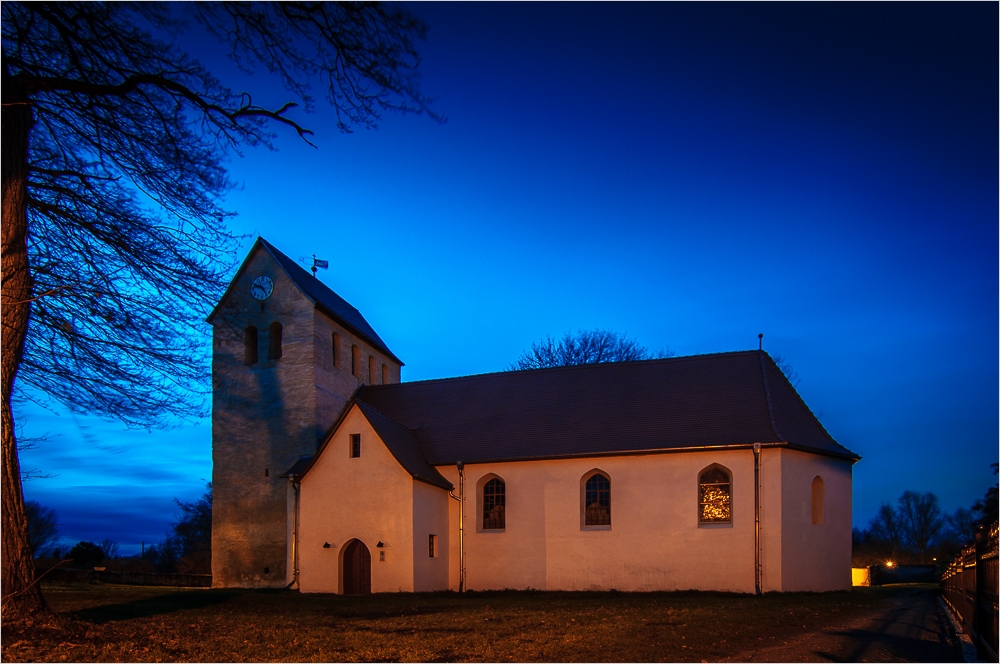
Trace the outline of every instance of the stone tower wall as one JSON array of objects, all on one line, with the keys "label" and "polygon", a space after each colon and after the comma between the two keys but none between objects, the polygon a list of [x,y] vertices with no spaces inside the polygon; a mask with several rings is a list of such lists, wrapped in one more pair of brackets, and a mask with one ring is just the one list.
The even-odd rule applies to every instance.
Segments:
[{"label": "stone tower wall", "polygon": [[[381,369],[384,363],[387,369],[389,384],[400,382],[400,365],[343,326],[334,321],[317,309],[314,314],[314,342],[317,440],[321,441],[340,415],[354,392],[363,384],[383,384]],[[359,349],[357,376],[351,372],[352,348],[355,344]],[[339,365],[334,363],[333,338],[334,333],[338,334],[339,348]],[[369,378],[369,357],[374,357],[376,369],[375,379]]]},{"label": "stone tower wall", "polygon": [[[257,250],[213,319],[213,584],[217,586],[272,587],[285,585],[287,550],[286,520],[287,480],[280,477],[301,455],[315,452],[315,390],[313,384],[313,306],[263,248]],[[244,329],[251,324],[258,328],[258,362],[248,366],[244,361]],[[264,274],[274,281],[274,292],[262,303],[252,298],[248,290],[253,280]],[[275,360],[268,359],[269,325],[276,321],[282,323],[282,358]]]}]

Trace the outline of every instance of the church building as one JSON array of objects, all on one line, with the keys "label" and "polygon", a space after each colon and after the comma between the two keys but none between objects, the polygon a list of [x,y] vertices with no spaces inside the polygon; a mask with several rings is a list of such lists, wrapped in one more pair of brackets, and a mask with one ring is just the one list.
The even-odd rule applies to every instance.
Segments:
[{"label": "church building", "polygon": [[213,584],[217,587],[292,587],[304,592],[352,594],[469,589],[609,590],[827,591],[851,588],[852,467],[861,458],[832,439],[766,351],[756,350],[401,382],[402,363],[355,308],[265,240],[259,237],[208,321],[213,327]]}]

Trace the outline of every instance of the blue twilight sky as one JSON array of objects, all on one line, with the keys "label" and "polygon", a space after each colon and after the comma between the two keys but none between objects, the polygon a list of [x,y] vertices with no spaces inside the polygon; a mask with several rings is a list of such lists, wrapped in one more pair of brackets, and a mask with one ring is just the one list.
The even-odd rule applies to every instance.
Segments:
[{"label": "blue twilight sky", "polygon": [[[442,125],[422,116],[386,116],[378,130],[339,135],[326,108],[297,116],[316,131],[317,150],[279,130],[278,151],[250,150],[229,164],[238,187],[227,200],[237,233],[261,234],[294,259],[314,254],[331,262],[321,279],[359,309],[405,364],[404,381],[502,370],[536,339],[597,326],[627,333],[646,346],[683,355],[755,348],[759,331],[769,352],[787,358],[800,377],[799,391],[836,439],[865,458],[854,468],[854,520],[863,527],[879,506],[909,489],[937,493],[947,511],[969,506],[994,481],[988,465],[998,459],[998,6],[994,4],[411,4],[431,29],[422,50],[423,89],[449,119]],[[112,538],[127,552],[160,538],[175,515],[172,498],[194,500],[212,474],[209,420],[165,431],[129,431],[111,421],[20,405],[22,436],[51,435],[21,455],[23,465],[52,475],[25,483],[25,495],[57,510],[66,542]],[[289,98],[274,81],[239,73],[210,40],[190,35],[180,44],[235,89],[254,91],[254,102],[278,104]]]}]

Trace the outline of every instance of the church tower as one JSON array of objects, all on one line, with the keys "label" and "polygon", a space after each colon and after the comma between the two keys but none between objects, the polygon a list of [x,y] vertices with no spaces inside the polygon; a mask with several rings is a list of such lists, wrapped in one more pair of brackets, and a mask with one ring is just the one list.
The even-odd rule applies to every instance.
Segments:
[{"label": "church tower", "polygon": [[293,581],[292,531],[294,520],[294,497],[286,473],[300,458],[312,455],[355,391],[363,384],[399,383],[401,363],[356,309],[265,240],[258,238],[207,322],[213,326],[213,508],[212,559],[214,587],[284,587]]}]

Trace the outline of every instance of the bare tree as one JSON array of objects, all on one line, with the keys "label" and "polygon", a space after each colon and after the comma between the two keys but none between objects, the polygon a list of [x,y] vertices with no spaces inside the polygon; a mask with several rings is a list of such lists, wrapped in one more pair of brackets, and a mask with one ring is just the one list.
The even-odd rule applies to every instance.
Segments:
[{"label": "bare tree", "polygon": [[954,548],[958,549],[974,542],[977,525],[975,511],[963,508],[958,508],[953,514],[944,516],[946,532],[944,534],[948,540],[952,543]]},{"label": "bare tree", "polygon": [[58,541],[59,534],[57,516],[54,510],[41,505],[36,501],[26,501],[25,506],[26,516],[28,524],[28,541],[32,557],[38,556],[44,550]]},{"label": "bare tree", "polygon": [[[945,544],[953,534],[945,531],[946,521],[941,513],[938,498],[931,492],[922,493],[906,491],[900,497],[895,508],[888,503],[883,503],[868,525],[867,529],[858,531],[853,535],[855,560],[871,560],[875,562],[918,563],[928,563],[935,548]],[[960,509],[955,518],[963,517]]]},{"label": "bare tree", "polygon": [[340,130],[374,126],[385,110],[432,113],[418,87],[416,42],[424,37],[426,27],[403,10],[384,4],[326,3],[213,3],[177,5],[85,2],[7,2],[2,5],[2,335],[2,606],[5,620],[20,620],[45,606],[33,574],[11,401],[15,388],[26,398],[52,399],[72,409],[118,418],[130,425],[145,426],[202,411],[208,383],[207,344],[199,321],[222,292],[239,242],[226,229],[221,199],[230,186],[221,159],[244,146],[272,146],[274,126],[286,126],[308,141],[313,133],[290,117],[294,101],[271,109],[255,105],[250,94],[229,89],[191,58],[156,36],[201,25],[227,44],[234,60],[247,71],[257,66],[280,77],[293,98],[311,107],[310,87],[317,82],[337,114]]},{"label": "bare tree", "polygon": [[[982,499],[976,501],[972,507],[973,512],[977,513],[979,516],[977,524],[987,527],[998,520],[998,485],[994,484],[993,486],[989,487]],[[996,462],[990,464],[994,475],[998,475],[998,470],[1000,470],[1000,463]]]},{"label": "bare tree", "polygon": [[119,547],[118,543],[106,538],[99,543],[98,546],[104,554],[104,560],[111,560],[117,557]]},{"label": "bare tree", "polygon": [[941,532],[944,523],[939,504],[939,499],[931,492],[918,493],[920,492],[905,491],[898,500],[897,517],[900,524],[904,540],[910,551],[920,563],[927,563],[930,556],[929,552],[932,544]]},{"label": "bare tree", "polygon": [[870,541],[883,560],[899,560],[899,555],[904,549],[904,541],[903,528],[897,513],[889,503],[882,503],[874,518],[870,521],[868,531]]},{"label": "bare tree", "polygon": [[775,363],[784,374],[793,387],[797,387],[801,383],[801,379],[789,361],[784,356],[776,355],[772,358]]},{"label": "bare tree", "polygon": [[560,341],[556,341],[549,337],[540,342],[533,343],[530,350],[524,352],[510,365],[509,370],[520,370],[612,362],[624,362],[674,356],[672,352],[662,350],[657,353],[653,353],[625,335],[610,331],[597,329],[592,331],[579,331],[575,336],[567,332]]}]

